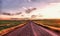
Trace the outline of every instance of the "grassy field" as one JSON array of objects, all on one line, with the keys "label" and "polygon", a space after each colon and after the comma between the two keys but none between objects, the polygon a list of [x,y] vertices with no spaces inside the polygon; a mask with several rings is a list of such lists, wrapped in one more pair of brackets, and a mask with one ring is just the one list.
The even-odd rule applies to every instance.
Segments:
[{"label": "grassy field", "polygon": [[23,20],[19,21],[21,20],[0,20],[0,30],[2,30],[8,28],[19,25],[20,24],[27,22]]},{"label": "grassy field", "polygon": [[55,27],[60,28],[60,19],[47,19],[43,20],[35,20],[35,22],[38,22],[36,23],[41,24],[51,26]]}]

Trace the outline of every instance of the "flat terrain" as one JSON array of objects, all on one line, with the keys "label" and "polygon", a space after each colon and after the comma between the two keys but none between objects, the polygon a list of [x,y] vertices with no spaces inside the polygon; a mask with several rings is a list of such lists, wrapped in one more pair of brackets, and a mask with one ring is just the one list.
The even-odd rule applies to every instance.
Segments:
[{"label": "flat terrain", "polygon": [[[15,29],[12,31],[8,33],[3,35],[4,36],[60,36],[60,32],[57,32],[49,29],[45,27],[40,26],[41,22],[43,25],[53,26],[54,27],[60,28],[60,20],[31,20],[33,21],[29,20],[25,21],[27,20],[0,20],[0,30],[6,29],[12,27],[25,23],[25,25],[20,28]],[[27,22],[27,23],[26,24],[26,22]],[[37,22],[37,23],[36,24],[36,22]],[[38,24],[40,25],[37,25]]]},{"label": "flat terrain", "polygon": [[27,21],[19,20],[0,20],[0,30],[6,29],[12,27],[13,27],[26,22]]},{"label": "flat terrain", "polygon": [[36,23],[41,24],[54,27],[60,28],[60,20],[56,19],[47,19],[43,20],[37,20],[34,22],[38,22]]},{"label": "flat terrain", "polygon": [[60,36],[60,35],[57,34],[60,34],[60,33],[57,33],[45,28],[38,25],[36,25],[38,24],[31,21],[30,20],[27,24],[26,22],[26,25],[13,31],[3,36]]}]

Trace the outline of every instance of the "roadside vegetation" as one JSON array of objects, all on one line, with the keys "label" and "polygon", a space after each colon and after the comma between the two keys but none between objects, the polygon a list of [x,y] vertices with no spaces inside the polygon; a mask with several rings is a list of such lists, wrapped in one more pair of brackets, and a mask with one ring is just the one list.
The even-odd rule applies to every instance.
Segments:
[{"label": "roadside vegetation", "polygon": [[28,22],[24,20],[0,20],[0,30],[1,30],[12,27],[22,24]]},{"label": "roadside vegetation", "polygon": [[37,20],[33,21],[36,22],[36,23],[45,25],[55,27],[60,28],[60,20],[58,19],[46,19],[42,20]]}]

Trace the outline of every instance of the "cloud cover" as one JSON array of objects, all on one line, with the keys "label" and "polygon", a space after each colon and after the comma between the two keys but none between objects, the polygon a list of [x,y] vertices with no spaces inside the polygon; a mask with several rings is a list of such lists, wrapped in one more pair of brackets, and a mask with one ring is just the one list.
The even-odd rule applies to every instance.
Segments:
[{"label": "cloud cover", "polygon": [[[16,10],[22,7],[23,5],[24,7],[29,7],[32,6],[32,7],[35,7],[36,6],[37,7],[39,5],[41,6],[43,2],[43,6],[44,4],[49,4],[49,3],[60,3],[60,0],[1,0],[2,3],[2,10],[9,9],[9,10]],[[37,6],[36,5],[37,5]]]},{"label": "cloud cover", "polygon": [[[58,6],[56,6],[57,4],[60,5],[59,3],[60,3],[60,0],[2,0],[2,10],[3,12],[11,12],[11,13],[16,13],[17,11],[21,11],[22,10],[22,11],[25,11],[25,9],[29,8],[29,7],[36,7],[37,8],[37,10],[43,9],[44,11],[47,11],[47,10],[45,10],[46,8],[45,7],[51,7],[51,9],[49,11],[52,11],[55,7],[54,6],[58,7]],[[40,16],[36,14],[36,12],[30,13],[29,15],[24,12],[22,12],[22,15],[24,15],[24,17],[26,16],[26,17],[31,17],[32,15],[37,15],[37,16]],[[18,16],[16,15],[16,16],[11,16],[11,17],[18,17],[18,16],[23,17],[19,15]],[[54,9],[59,11],[58,9]],[[38,14],[41,12],[38,12]],[[54,2],[55,4],[53,4]],[[58,17],[57,15],[56,17]],[[45,13],[45,12],[42,12]],[[50,12],[47,12],[50,13]],[[53,7],[54,7],[54,8]],[[49,9],[49,8],[48,9]],[[53,8],[53,9],[52,8]],[[60,8],[59,9],[60,9]],[[51,10],[52,9],[52,10]],[[53,12],[54,13],[54,12]],[[35,13],[35,14],[34,14]],[[44,15],[44,14],[43,14]],[[45,17],[45,16],[44,16]]]}]

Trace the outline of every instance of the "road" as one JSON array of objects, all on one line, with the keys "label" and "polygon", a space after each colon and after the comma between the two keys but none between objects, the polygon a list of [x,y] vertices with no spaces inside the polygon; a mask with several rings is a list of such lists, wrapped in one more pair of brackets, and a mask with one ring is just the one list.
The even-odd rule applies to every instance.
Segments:
[{"label": "road", "polygon": [[37,23],[35,23],[31,21],[29,22],[24,26],[13,31],[3,36],[60,36],[60,35],[56,34],[56,33],[45,28],[38,25],[35,24]]}]

